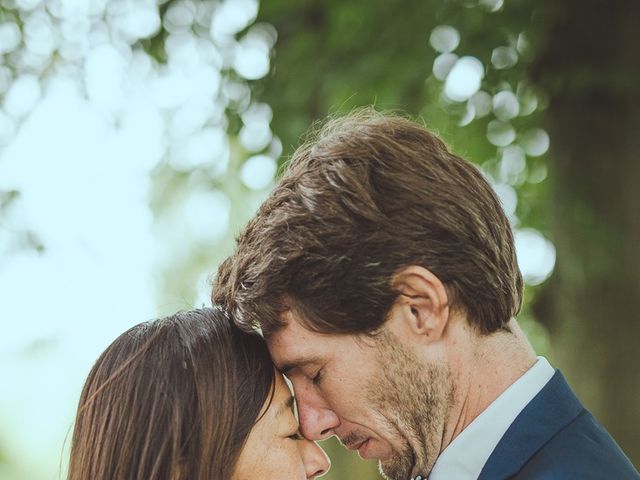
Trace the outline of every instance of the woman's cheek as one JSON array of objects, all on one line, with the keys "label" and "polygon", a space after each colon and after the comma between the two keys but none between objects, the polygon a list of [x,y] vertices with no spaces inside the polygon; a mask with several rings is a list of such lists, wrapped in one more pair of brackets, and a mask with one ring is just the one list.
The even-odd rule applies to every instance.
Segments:
[{"label": "woman's cheek", "polygon": [[279,480],[285,478],[293,480],[305,480],[306,476],[301,454],[299,449],[298,442],[288,439],[284,439],[278,446],[274,445],[269,457],[270,471],[270,475],[274,475],[268,479]]}]

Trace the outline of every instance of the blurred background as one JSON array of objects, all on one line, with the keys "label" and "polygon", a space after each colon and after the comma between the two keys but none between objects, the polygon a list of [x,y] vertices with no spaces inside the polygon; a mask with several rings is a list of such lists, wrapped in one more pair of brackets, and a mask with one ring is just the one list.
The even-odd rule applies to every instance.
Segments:
[{"label": "blurred background", "polygon": [[[209,303],[210,281],[218,263],[232,251],[234,236],[271,189],[279,168],[313,121],[363,105],[409,112],[441,135],[457,153],[475,162],[491,180],[515,229],[519,262],[527,283],[525,310],[520,319],[538,351],[562,369],[583,400],[619,442],[634,464],[640,464],[640,213],[640,28],[640,2],[633,0],[413,0],[379,2],[332,0],[0,0],[0,478],[8,480],[63,479],[74,412],[82,383],[97,355],[125,328],[144,320]],[[377,479],[377,468],[328,441],[333,467],[326,479]]]}]

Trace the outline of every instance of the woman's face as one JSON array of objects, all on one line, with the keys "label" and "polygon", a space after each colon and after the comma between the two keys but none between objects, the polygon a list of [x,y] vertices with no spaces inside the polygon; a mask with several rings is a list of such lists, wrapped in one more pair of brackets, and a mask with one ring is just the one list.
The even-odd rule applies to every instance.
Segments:
[{"label": "woman's face", "polygon": [[322,475],[327,472],[330,466],[329,460],[324,452],[315,442],[309,441],[300,436],[298,422],[294,414],[294,401],[290,390],[280,373],[276,373],[276,382],[273,400],[267,411],[252,429],[245,445],[241,452],[232,480],[252,480],[256,478],[263,480],[280,480],[284,478],[292,480],[301,480],[312,479]]}]

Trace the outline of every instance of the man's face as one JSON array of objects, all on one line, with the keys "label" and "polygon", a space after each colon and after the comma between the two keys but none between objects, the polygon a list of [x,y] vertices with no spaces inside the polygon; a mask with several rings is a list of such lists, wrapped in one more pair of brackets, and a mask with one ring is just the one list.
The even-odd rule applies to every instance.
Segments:
[{"label": "man's face", "polygon": [[381,470],[388,478],[394,480],[405,480],[414,475],[429,473],[439,453],[442,435],[453,395],[453,386],[447,367],[418,359],[410,347],[385,327],[377,336],[319,334],[303,327],[290,311],[285,314],[286,326],[269,336],[267,342],[276,366],[289,377],[294,387],[302,434],[309,439],[320,440],[336,435],[347,448],[357,449],[362,458],[379,458]]}]

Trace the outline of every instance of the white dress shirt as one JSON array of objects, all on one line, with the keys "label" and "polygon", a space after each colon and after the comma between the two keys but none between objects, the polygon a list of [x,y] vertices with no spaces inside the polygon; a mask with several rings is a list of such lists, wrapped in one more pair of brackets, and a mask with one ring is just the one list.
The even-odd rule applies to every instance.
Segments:
[{"label": "white dress shirt", "polygon": [[477,417],[446,447],[437,460],[429,476],[429,480],[477,480],[486,462],[497,445],[515,419],[527,405],[543,388],[556,372],[544,357],[538,357],[537,361],[529,370],[510,386]]}]

